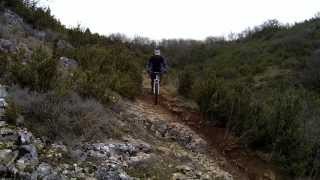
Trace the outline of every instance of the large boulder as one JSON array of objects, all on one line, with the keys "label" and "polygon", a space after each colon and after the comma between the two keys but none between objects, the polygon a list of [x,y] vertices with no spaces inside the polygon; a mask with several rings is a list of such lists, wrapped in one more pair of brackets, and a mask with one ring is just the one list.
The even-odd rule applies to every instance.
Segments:
[{"label": "large boulder", "polygon": [[6,9],[3,15],[5,19],[6,23],[12,26],[16,26],[14,27],[20,26],[18,27],[24,26],[24,22],[22,18],[12,11],[8,9]]},{"label": "large boulder", "polygon": [[38,153],[36,147],[33,145],[23,145],[19,147],[19,156],[26,161],[34,162],[38,161]]},{"label": "large boulder", "polygon": [[46,40],[47,34],[47,33],[43,31],[33,30],[33,35],[32,33],[33,37],[34,37],[42,41]]},{"label": "large boulder", "polygon": [[59,61],[59,65],[62,69],[67,70],[74,70],[79,66],[78,61],[75,60],[70,58],[64,57],[60,57]]},{"label": "large boulder", "polygon": [[56,44],[57,49],[63,50],[70,49],[74,49],[74,47],[68,42],[64,40],[59,40]]},{"label": "large boulder", "polygon": [[24,53],[20,55],[23,55],[20,59],[22,63],[24,63],[30,60],[32,56],[32,49],[31,51],[27,44],[23,43],[24,42],[19,42],[16,40],[0,39],[0,52],[7,53],[15,54],[20,53]]},{"label": "large boulder", "polygon": [[5,31],[5,33],[9,33],[9,36],[12,37],[17,37],[17,35],[21,37],[25,37],[27,35],[31,36],[41,41],[45,40],[47,35],[47,33],[43,31],[36,30],[28,24],[24,22],[24,20],[18,15],[14,12],[10,10],[6,9],[3,15],[4,21],[4,22],[6,22],[1,25],[6,28],[1,29],[1,31]]},{"label": "large boulder", "polygon": [[13,41],[8,40],[4,39],[0,39],[0,52],[7,53],[14,53],[18,51],[18,49],[16,43]]},{"label": "large boulder", "polygon": [[41,163],[38,167],[36,172],[38,177],[41,178],[43,178],[50,175],[51,174],[53,170],[51,166],[49,164],[45,163]]},{"label": "large boulder", "polygon": [[10,149],[3,149],[1,150],[0,151],[0,163],[6,165],[13,163],[18,154],[16,154],[18,153]]},{"label": "large boulder", "polygon": [[22,18],[12,11],[7,9],[6,9],[1,17],[2,19],[2,21],[0,21],[0,32],[3,37],[10,38],[24,37],[32,31],[32,29],[29,25],[25,24]]}]

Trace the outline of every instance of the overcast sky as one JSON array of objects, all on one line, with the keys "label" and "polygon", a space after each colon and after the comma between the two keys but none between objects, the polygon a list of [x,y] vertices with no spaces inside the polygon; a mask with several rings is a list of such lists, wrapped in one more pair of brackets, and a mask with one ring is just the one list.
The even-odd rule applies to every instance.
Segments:
[{"label": "overcast sky", "polygon": [[261,24],[268,19],[277,19],[283,23],[290,23],[299,22],[312,17],[320,11],[320,0],[156,0],[57,0],[50,0],[44,4],[50,6],[53,14],[64,24],[68,26],[76,26],[78,23],[85,27],[89,27],[91,31],[106,35],[113,33],[121,33],[130,37],[139,36],[148,37],[152,39],[173,38],[203,39],[208,36],[225,36],[232,32],[238,33],[249,27]]}]

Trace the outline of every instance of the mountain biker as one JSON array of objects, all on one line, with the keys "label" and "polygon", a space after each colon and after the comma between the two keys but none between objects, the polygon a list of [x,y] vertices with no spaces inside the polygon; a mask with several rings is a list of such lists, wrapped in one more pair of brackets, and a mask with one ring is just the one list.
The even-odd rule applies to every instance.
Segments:
[{"label": "mountain biker", "polygon": [[167,72],[167,63],[165,59],[161,56],[161,52],[159,48],[156,48],[154,51],[154,55],[150,57],[150,58],[147,64],[147,71],[150,76],[151,82],[151,88],[153,93],[153,86],[154,80],[156,77],[155,73],[159,72],[160,74],[160,76],[165,73]]}]

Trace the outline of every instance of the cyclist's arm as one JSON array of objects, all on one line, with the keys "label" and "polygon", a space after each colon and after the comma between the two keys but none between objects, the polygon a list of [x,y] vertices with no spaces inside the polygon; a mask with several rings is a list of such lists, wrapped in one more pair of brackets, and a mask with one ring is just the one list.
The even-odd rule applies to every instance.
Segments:
[{"label": "cyclist's arm", "polygon": [[150,73],[152,68],[151,58],[150,58],[147,63],[146,66],[147,72]]}]

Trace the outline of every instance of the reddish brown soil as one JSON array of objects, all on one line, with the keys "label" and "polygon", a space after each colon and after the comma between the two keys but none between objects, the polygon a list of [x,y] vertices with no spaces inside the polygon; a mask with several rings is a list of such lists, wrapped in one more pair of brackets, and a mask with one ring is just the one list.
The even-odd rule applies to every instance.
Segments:
[{"label": "reddish brown soil", "polygon": [[[160,97],[160,104],[153,107],[158,111],[163,113],[167,113],[171,115],[173,121],[177,121],[187,125],[191,128],[201,136],[209,143],[209,147],[208,152],[213,158],[218,159],[224,156],[226,163],[221,164],[222,168],[233,175],[235,179],[265,180],[273,179],[272,177],[277,176],[276,179],[282,179],[279,174],[280,174],[273,165],[269,162],[264,161],[258,157],[256,153],[245,148],[241,146],[237,139],[229,133],[226,128],[216,127],[210,124],[206,124],[202,117],[200,113],[195,110],[177,104],[179,104],[175,98],[173,98],[166,94],[165,94]],[[145,95],[139,98],[141,100],[152,105],[154,100],[152,95],[145,93]]]}]

